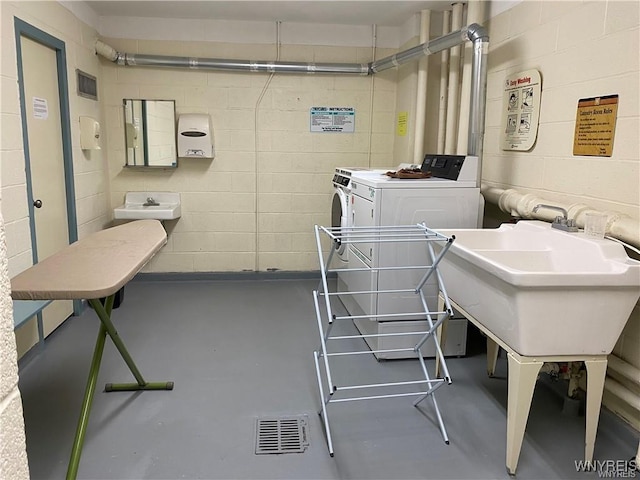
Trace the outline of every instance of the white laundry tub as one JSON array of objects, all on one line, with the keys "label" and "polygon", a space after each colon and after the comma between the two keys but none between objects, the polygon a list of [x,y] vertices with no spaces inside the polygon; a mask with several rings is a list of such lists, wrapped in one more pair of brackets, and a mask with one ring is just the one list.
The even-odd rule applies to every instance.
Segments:
[{"label": "white laundry tub", "polygon": [[516,352],[525,356],[572,355],[603,355],[611,352],[640,295],[640,262],[629,258],[620,244],[606,239],[594,239],[581,233],[570,233],[551,228],[550,224],[539,221],[521,221],[516,224],[504,224],[498,229],[475,229],[441,230],[444,235],[455,235],[455,241],[441,262],[440,271],[450,298]]}]

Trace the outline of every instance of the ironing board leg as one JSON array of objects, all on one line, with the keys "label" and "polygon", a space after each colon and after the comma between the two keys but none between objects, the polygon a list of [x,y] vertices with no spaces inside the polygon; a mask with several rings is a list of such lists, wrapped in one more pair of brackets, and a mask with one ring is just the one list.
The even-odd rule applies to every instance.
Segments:
[{"label": "ironing board leg", "polygon": [[[111,308],[107,309],[108,303],[103,307],[99,300],[93,300],[89,301],[99,317],[108,334],[138,383],[110,384],[106,384],[105,391],[125,391],[148,390],[173,390],[173,382],[146,382],[126,348],[114,326],[110,318],[110,314]],[[111,301],[111,306],[113,303],[114,295],[108,297],[107,302]]]},{"label": "ironing board leg", "polygon": [[107,334],[110,337],[138,383],[122,384],[108,384],[104,387],[106,391],[161,390],[173,390],[174,382],[146,382],[138,369],[119,336],[110,318],[116,294],[107,297],[104,307],[98,299],[88,300],[100,319],[100,327],[94,350],[85,392],[68,467],[66,479],[71,480],[76,479],[90,412],[95,392],[96,384]]},{"label": "ironing board leg", "polygon": [[73,480],[76,478],[81,454],[92,403],[94,396],[99,369],[104,348],[107,331],[101,323],[95,347],[89,374],[75,436],[71,455],[66,476],[67,480]]}]

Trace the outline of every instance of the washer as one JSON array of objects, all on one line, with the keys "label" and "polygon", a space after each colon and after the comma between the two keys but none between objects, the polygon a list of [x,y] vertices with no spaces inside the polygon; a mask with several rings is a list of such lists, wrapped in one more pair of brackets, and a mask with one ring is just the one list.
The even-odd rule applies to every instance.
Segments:
[{"label": "washer", "polygon": [[[351,210],[350,227],[364,227],[410,225],[424,222],[431,229],[464,228],[477,228],[481,221],[482,201],[477,181],[478,157],[447,155],[427,155],[422,166],[423,171],[430,170],[432,177],[424,179],[398,179],[387,176],[384,171],[354,171],[351,175],[350,206]],[[347,260],[348,268],[379,267],[398,265],[430,265],[424,246],[413,243],[397,244],[378,243],[353,245],[348,247]],[[340,298],[352,316],[418,312],[423,310],[415,293],[345,295]],[[338,275],[338,291],[351,291],[393,290],[399,285],[417,284],[420,278],[419,270],[375,270],[367,272],[343,272]],[[426,321],[408,321],[401,318],[391,321],[364,318],[353,320],[361,334],[401,333],[426,329]],[[466,354],[466,319],[452,319],[449,323],[445,354],[459,356]],[[378,350],[413,347],[413,338],[399,336],[395,337],[365,337],[372,350]],[[438,282],[434,276],[424,288],[430,310],[437,311]],[[411,353],[404,352],[376,353],[379,359],[414,357]],[[425,351],[425,356],[433,356],[435,352]]]}]

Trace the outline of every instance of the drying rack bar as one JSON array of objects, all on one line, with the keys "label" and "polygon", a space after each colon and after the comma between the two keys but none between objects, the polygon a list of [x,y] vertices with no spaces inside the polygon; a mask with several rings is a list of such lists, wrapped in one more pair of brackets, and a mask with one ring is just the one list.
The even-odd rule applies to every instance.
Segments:
[{"label": "drying rack bar", "polygon": [[370,267],[354,268],[350,268],[328,269],[326,273],[335,273],[342,272],[340,273],[351,272],[376,272],[380,271],[411,270],[423,270],[432,266],[430,265],[419,265],[415,266],[411,266],[401,267],[397,266],[383,267]]},{"label": "drying rack bar", "polygon": [[398,397],[417,396],[426,394],[426,392],[410,392],[406,393],[402,393],[382,395],[366,396],[348,398],[338,399],[332,399],[327,403],[338,403],[356,401],[377,399],[381,399]]},{"label": "drying rack bar", "polygon": [[[421,317],[418,319],[413,319],[415,321],[419,320],[423,320],[426,318],[424,312],[407,312],[405,313],[376,314],[353,315],[343,316],[334,316],[333,319],[336,320],[343,320],[366,319],[402,318],[407,317]],[[443,312],[434,312],[429,315],[436,315],[439,313],[445,313]],[[411,321],[412,319],[407,318],[408,321]]]},{"label": "drying rack bar", "polygon": [[327,293],[319,292],[319,296],[334,296],[357,295],[361,295],[379,293],[391,294],[400,293],[415,293],[417,289],[413,288],[406,289],[398,289],[376,290],[367,290],[347,292],[335,292]]},{"label": "drying rack bar", "polygon": [[398,349],[387,349],[365,350],[359,351],[339,352],[327,353],[325,357],[349,356],[356,355],[369,354],[386,353],[390,353],[409,352],[415,350],[412,348],[400,348]]},{"label": "drying rack bar", "polygon": [[373,384],[354,385],[350,386],[340,386],[336,387],[336,391],[350,390],[370,388],[375,388],[392,386],[396,386],[413,385],[417,384],[432,383],[426,380],[418,380],[414,381],[394,382],[385,383]]},{"label": "drying rack bar", "polygon": [[423,223],[414,225],[396,226],[362,227],[319,227],[319,229],[328,235],[330,239],[341,242],[382,242],[391,240],[396,242],[409,239],[419,241],[450,241],[453,237],[448,237],[428,228]]},{"label": "drying rack bar", "polygon": [[402,332],[379,333],[375,334],[344,335],[340,336],[332,336],[326,337],[326,340],[338,340],[351,339],[368,338],[372,338],[402,336],[423,335],[429,333],[429,329],[424,331]]}]

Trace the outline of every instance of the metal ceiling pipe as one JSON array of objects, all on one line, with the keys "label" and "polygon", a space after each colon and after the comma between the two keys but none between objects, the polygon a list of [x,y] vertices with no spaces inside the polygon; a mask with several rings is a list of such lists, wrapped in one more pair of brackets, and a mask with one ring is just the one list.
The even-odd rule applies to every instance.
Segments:
[{"label": "metal ceiling pipe", "polygon": [[367,64],[350,63],[309,63],[256,61],[250,60],[233,60],[223,59],[135,54],[117,52],[113,48],[98,40],[95,47],[97,53],[120,65],[131,66],[143,66],[222,70],[242,70],[255,72],[280,73],[315,73],[367,75],[380,72],[403,64],[422,56],[437,53],[461,44],[466,41],[472,40],[471,35],[479,30],[484,31],[483,27],[473,24],[412,48]]},{"label": "metal ceiling pipe", "polygon": [[135,54],[117,52],[111,47],[98,40],[95,47],[97,53],[120,65],[129,66],[138,66],[201,69],[231,71],[242,71],[274,73],[345,74],[368,76],[370,72],[368,64],[348,63],[306,63],[271,61],[237,60],[189,57]]},{"label": "metal ceiling pipe", "polygon": [[[483,146],[485,125],[486,98],[488,53],[489,49],[488,35],[485,29],[476,24],[472,24],[468,28],[469,37],[473,44],[470,102],[469,107],[470,114],[469,119],[467,149],[469,155],[474,155],[481,159],[483,158]],[[482,175],[482,162],[479,161],[477,176],[477,185],[481,185]]]},{"label": "metal ceiling pipe", "polygon": [[[370,63],[370,68],[373,73],[377,73],[404,64],[421,56],[434,54],[446,49],[456,46],[470,39],[467,32],[473,25],[468,26],[406,50],[398,53]],[[473,24],[477,27],[482,28],[478,25]]]},{"label": "metal ceiling pipe", "polygon": [[[463,46],[461,58],[463,62],[462,71],[460,107],[458,115],[460,119],[468,119],[470,113],[471,69],[473,54],[473,43],[469,42]],[[466,5],[466,13],[467,25],[475,22],[480,23],[485,18],[484,11],[487,2],[480,0],[469,0]],[[457,152],[464,152],[467,148],[469,132],[468,129],[468,122],[459,122],[458,127]]]}]

